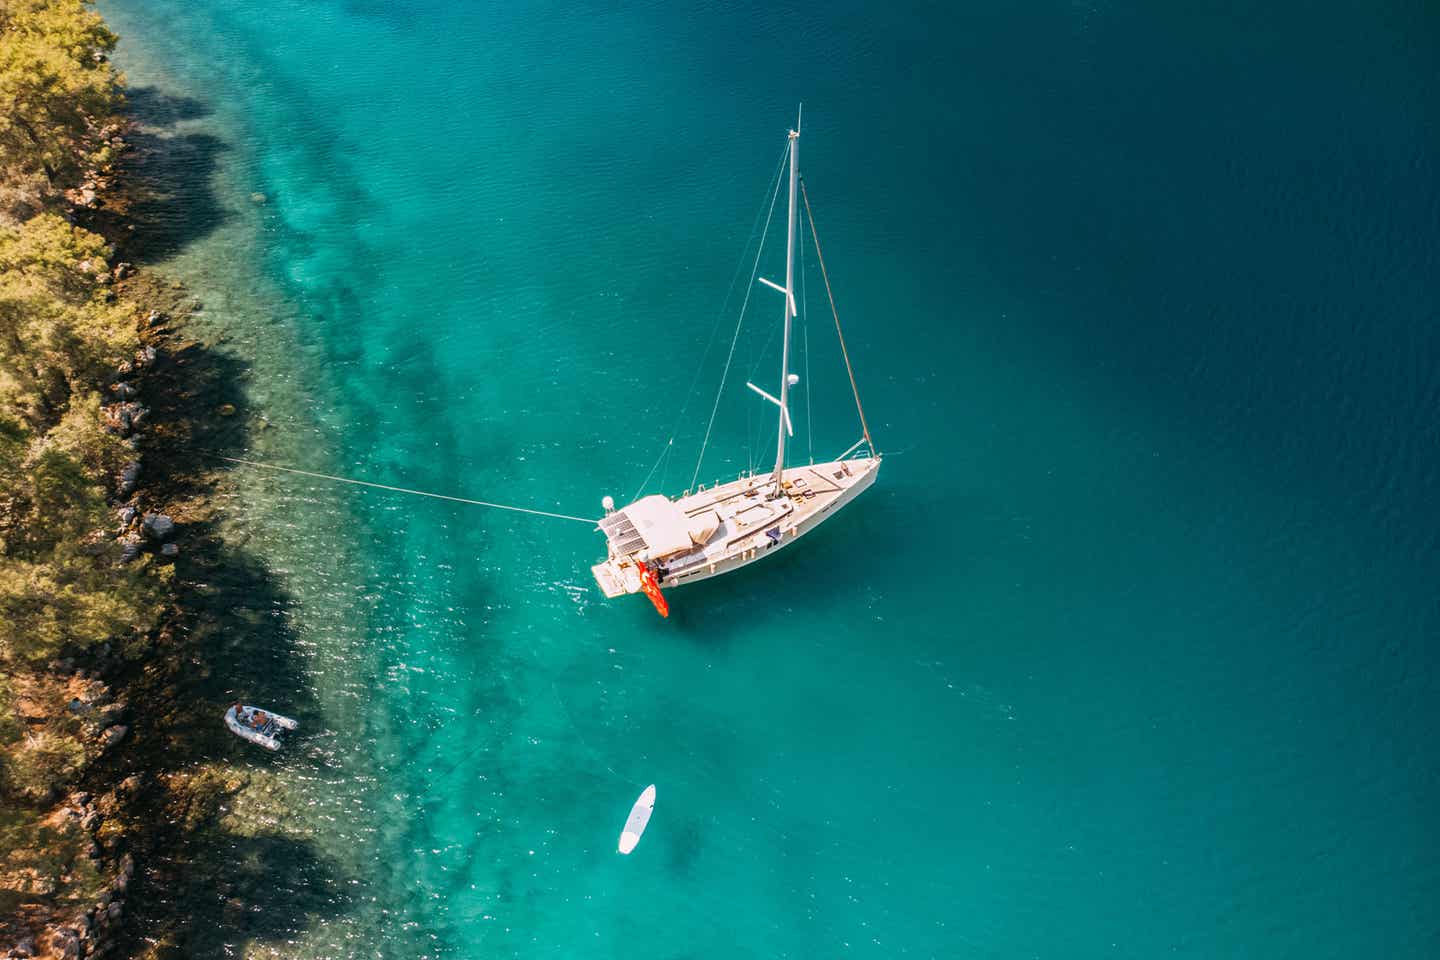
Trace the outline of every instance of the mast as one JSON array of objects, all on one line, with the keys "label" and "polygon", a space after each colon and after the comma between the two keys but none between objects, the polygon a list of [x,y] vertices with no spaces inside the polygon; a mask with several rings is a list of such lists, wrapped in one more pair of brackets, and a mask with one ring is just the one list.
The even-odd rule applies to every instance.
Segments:
[{"label": "mast", "polygon": [[795,304],[793,293],[795,234],[797,213],[798,146],[800,115],[797,110],[797,128],[789,132],[789,183],[786,261],[786,273],[784,291],[782,365],[778,405],[780,409],[778,421],[777,457],[773,478],[775,486],[774,495],[781,496],[787,432],[790,428],[787,406],[787,400],[790,377],[788,366],[791,337],[792,320],[795,314]]}]

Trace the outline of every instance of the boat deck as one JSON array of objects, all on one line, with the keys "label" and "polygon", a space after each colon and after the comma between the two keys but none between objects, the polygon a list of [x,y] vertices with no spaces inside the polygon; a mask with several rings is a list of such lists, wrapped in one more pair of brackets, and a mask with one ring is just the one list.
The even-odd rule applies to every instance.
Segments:
[{"label": "boat deck", "polygon": [[[635,561],[642,560],[657,568],[663,585],[675,585],[720,573],[749,562],[814,527],[834,508],[844,503],[872,482],[880,459],[862,458],[792,467],[783,471],[783,497],[772,497],[774,487],[769,473],[746,476],[672,501],[687,518],[698,519],[713,511],[720,519],[714,533],[701,545],[664,557],[647,557],[643,550],[630,548],[640,538],[612,537],[611,558],[591,568],[607,598],[640,590]],[[625,530],[624,517],[612,527]]]}]

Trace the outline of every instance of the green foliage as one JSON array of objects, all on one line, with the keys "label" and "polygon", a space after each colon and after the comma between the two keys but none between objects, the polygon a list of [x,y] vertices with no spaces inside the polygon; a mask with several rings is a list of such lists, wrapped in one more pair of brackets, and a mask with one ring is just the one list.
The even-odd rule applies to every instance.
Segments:
[{"label": "green foliage", "polygon": [[58,425],[46,435],[31,438],[18,465],[8,467],[7,487],[0,517],[0,659],[34,662],[55,656],[68,645],[81,649],[113,638],[123,640],[148,631],[164,607],[164,579],[143,559],[128,565],[118,563],[120,545],[108,535],[106,495],[96,476],[125,455],[125,448],[98,426],[98,398],[91,394],[73,403]]},{"label": "green foliage", "polygon": [[124,307],[106,302],[106,290],[100,279],[107,270],[105,240],[52,214],[41,214],[13,228],[0,227],[0,412],[7,409],[32,427],[42,428],[56,418],[72,391],[81,385],[96,382],[137,347],[134,321]]},{"label": "green foliage", "polygon": [[120,103],[119,79],[106,58],[118,39],[84,0],[0,0],[0,168],[12,182],[39,175],[54,190],[74,186],[85,166],[108,162],[99,127],[112,116]]}]

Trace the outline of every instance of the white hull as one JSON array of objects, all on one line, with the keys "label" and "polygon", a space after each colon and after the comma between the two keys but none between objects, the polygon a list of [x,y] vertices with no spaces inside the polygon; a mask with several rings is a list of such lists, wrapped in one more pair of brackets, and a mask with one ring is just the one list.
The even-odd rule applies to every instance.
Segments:
[{"label": "white hull", "polygon": [[769,474],[743,478],[672,501],[686,518],[718,515],[719,525],[705,542],[661,556],[653,556],[647,543],[634,550],[625,549],[631,542],[607,528],[612,550],[606,561],[591,568],[607,598],[641,591],[637,560],[661,571],[661,587],[685,585],[729,573],[780,550],[828,519],[874,483],[881,461],[877,456],[849,460],[788,468],[784,471],[785,497],[770,498],[773,483]]},{"label": "white hull", "polygon": [[237,717],[236,710],[233,706],[227,710],[224,719],[227,726],[234,734],[244,739],[273,751],[278,751],[281,746],[280,737],[283,732],[295,730],[298,726],[298,721],[264,710],[266,720],[263,726],[257,727],[250,722],[259,708],[248,705],[242,705],[242,715]]},{"label": "white hull", "polygon": [[652,784],[645,789],[632,807],[619,839],[617,850],[620,854],[629,854],[634,850],[645,830],[652,814],[656,796],[656,787]]}]

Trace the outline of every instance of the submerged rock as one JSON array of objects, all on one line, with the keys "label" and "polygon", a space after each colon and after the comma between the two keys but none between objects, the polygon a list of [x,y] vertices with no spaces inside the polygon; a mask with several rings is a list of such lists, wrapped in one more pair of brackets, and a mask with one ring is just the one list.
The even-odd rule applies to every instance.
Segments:
[{"label": "submerged rock", "polygon": [[175,530],[175,523],[168,515],[151,512],[146,514],[142,524],[143,531],[151,540],[163,541],[172,536]]}]

